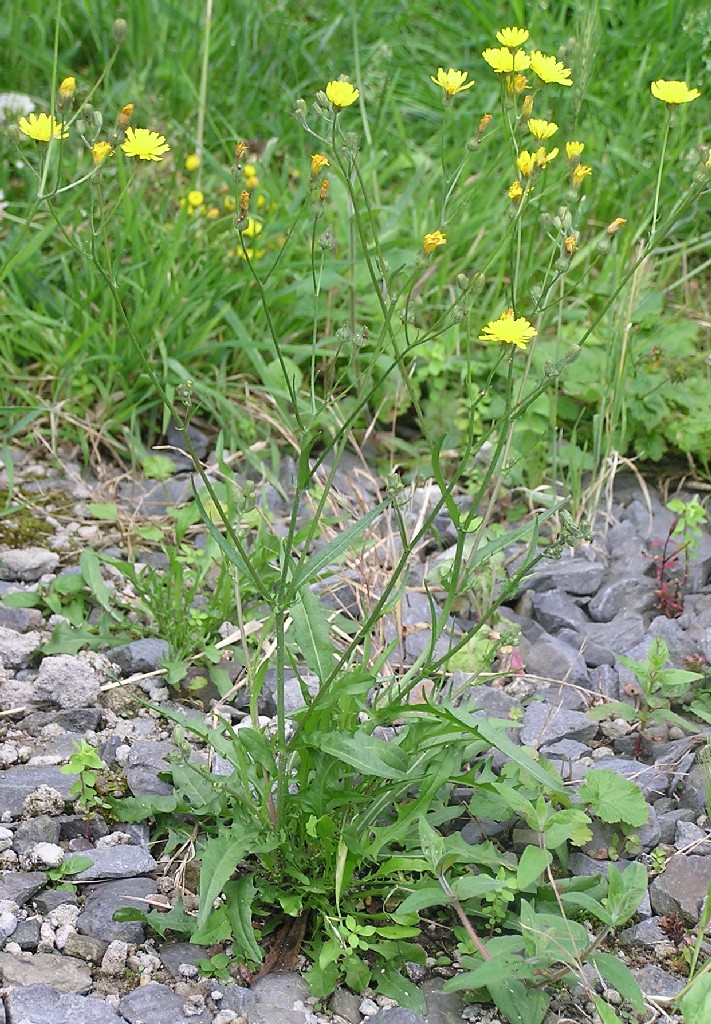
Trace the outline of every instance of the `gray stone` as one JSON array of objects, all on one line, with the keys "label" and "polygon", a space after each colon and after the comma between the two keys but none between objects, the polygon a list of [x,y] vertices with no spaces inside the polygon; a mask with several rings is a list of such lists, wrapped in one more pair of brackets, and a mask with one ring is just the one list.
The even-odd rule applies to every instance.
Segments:
[{"label": "gray stone", "polygon": [[674,843],[678,824],[680,821],[693,822],[695,815],[694,811],[689,808],[674,808],[658,814],[658,821],[660,829],[660,843],[670,845]]},{"label": "gray stone", "polygon": [[329,1009],[332,1014],[339,1016],[351,1024],[361,1024],[362,1016],[359,1009],[361,998],[344,986],[339,986],[334,992],[329,1002]]},{"label": "gray stone", "polygon": [[34,683],[35,701],[46,701],[57,705],[61,708],[75,709],[84,708],[96,702],[103,679],[96,673],[87,660],[79,656],[63,655],[53,655],[43,659]]},{"label": "gray stone", "polygon": [[568,859],[569,873],[573,876],[591,876],[600,875],[606,878],[611,865],[615,867],[618,871],[623,871],[632,862],[625,860],[610,861],[606,860],[596,860],[582,853],[575,852],[570,854]]},{"label": "gray stone", "polygon": [[698,856],[705,856],[711,854],[711,837],[708,831],[689,821],[680,820],[677,824],[675,836],[675,845],[680,852],[688,847],[693,847],[688,852],[692,853]]},{"label": "gray stone", "polygon": [[181,1024],[189,1022],[193,1024],[210,1024],[213,1015],[206,1010],[196,1014],[186,1015],[183,1010],[186,1000],[175,994],[171,988],[162,984],[150,983],[137,989],[120,999],[119,1012],[130,1024],[143,1024],[148,1021],[152,1024]]},{"label": "gray stone", "polygon": [[156,638],[146,638],[113,648],[110,653],[110,660],[117,665],[125,676],[141,673],[146,673],[159,669],[170,651],[167,641]]},{"label": "gray stone", "polygon": [[43,619],[41,610],[33,608],[17,608],[0,605],[0,625],[7,628],[15,630],[21,633],[41,627]]},{"label": "gray stone", "polygon": [[423,982],[421,989],[427,1007],[426,1018],[428,1024],[461,1024],[465,1002],[461,992],[447,992],[443,991],[444,980],[437,978],[432,978]]},{"label": "gray stone", "polygon": [[0,952],[0,976],[4,985],[15,986],[47,985],[59,992],[84,994],[91,988],[92,982],[91,974],[86,964],[68,956],[44,953],[37,953],[29,959],[23,959],[5,952]]},{"label": "gray stone", "polygon": [[620,699],[619,684],[619,678],[617,673],[611,665],[602,664],[592,669],[590,676],[590,689],[592,693],[601,695],[610,699]]},{"label": "gray stone", "polygon": [[80,915],[77,922],[77,931],[110,942],[116,939],[139,945],[144,939],[144,925],[140,922],[115,922],[112,917],[116,910],[125,907],[144,910],[146,897],[155,893],[155,882],[147,878],[132,878],[103,883],[91,887],[88,892]]},{"label": "gray stone", "polygon": [[659,926],[660,917],[653,917],[627,928],[620,933],[619,938],[620,945],[626,948],[654,948],[660,945],[668,945],[669,939]]},{"label": "gray stone", "polygon": [[643,612],[653,608],[656,602],[655,589],[655,581],[648,577],[616,576],[611,580],[605,583],[589,603],[588,610],[590,617],[597,622],[609,622],[622,611]]},{"label": "gray stone", "polygon": [[[188,453],[185,437],[173,420],[169,425],[166,435],[166,444],[171,446],[173,450],[165,451],[159,451],[161,455],[167,456],[173,463],[177,472],[193,470],[193,462]],[[209,438],[200,430],[190,424],[186,430],[197,459],[205,460],[210,446]]]},{"label": "gray stone", "polygon": [[54,552],[44,548],[36,547],[28,547],[11,550],[7,550],[0,553],[0,579],[15,582],[36,582],[44,574],[53,572],[59,564],[59,556]]},{"label": "gray stone", "polygon": [[642,576],[649,573],[652,566],[652,562],[641,541],[639,531],[632,522],[628,520],[616,524],[608,529],[606,539],[609,553],[611,557],[611,564],[623,566],[626,573],[631,576]]},{"label": "gray stone", "polygon": [[526,588],[536,591],[555,591],[562,590],[575,596],[588,596],[597,593],[605,574],[605,567],[601,562],[589,560],[583,557],[564,557],[560,561],[542,564],[525,581]]},{"label": "gray stone", "polygon": [[16,827],[13,843],[13,848],[17,854],[21,854],[29,850],[38,843],[58,844],[60,836],[60,821],[56,818],[52,818],[47,815],[42,815],[22,822]]},{"label": "gray stone", "polygon": [[315,1024],[315,1019],[307,1002],[309,995],[308,987],[303,978],[291,973],[271,973],[256,981],[251,990],[256,1000],[248,1007],[245,1014],[248,1024],[304,1024]]},{"label": "gray stone", "polygon": [[18,918],[13,911],[17,911],[17,905],[10,902],[0,903],[0,945],[3,945],[8,938],[16,933],[18,925]]},{"label": "gray stone", "polygon": [[36,896],[33,902],[39,913],[46,915],[60,905],[65,904],[78,905],[78,898],[75,892],[63,889],[49,889],[41,892]]},{"label": "gray stone", "polygon": [[65,941],[64,952],[69,955],[91,964],[100,964],[110,943],[100,939],[70,931]]},{"label": "gray stone", "polygon": [[534,616],[544,629],[551,633],[555,633],[564,628],[575,628],[580,624],[588,623],[588,618],[577,603],[565,593],[560,591],[549,591],[538,593],[534,591],[532,595],[532,604]]},{"label": "gray stone", "polygon": [[[41,646],[44,641],[42,634],[38,632],[33,632],[22,634],[12,629],[0,625],[0,665],[12,670],[27,667],[34,652]],[[4,706],[9,707],[9,702],[3,702]]]},{"label": "gray stone", "polygon": [[63,993],[46,984],[34,984],[29,986],[11,989],[5,997],[10,1021],[20,1024],[125,1024],[124,1020],[103,1000],[74,994]]},{"label": "gray stone", "polygon": [[181,978],[180,966],[184,964],[196,965],[198,961],[206,959],[207,955],[205,948],[186,942],[179,943],[166,943],[161,946],[159,953],[163,965],[173,977]]},{"label": "gray stone", "polygon": [[[627,653],[644,639],[645,631],[644,620],[639,613],[624,608],[608,622],[590,622],[578,628],[590,647],[598,653],[598,664],[614,664],[616,655]],[[592,661],[592,650],[585,649],[584,656]]]},{"label": "gray stone", "polygon": [[11,872],[7,871],[0,875],[0,900],[9,900],[21,907],[33,897],[47,882],[47,875],[43,872]]},{"label": "gray stone", "polygon": [[[12,818],[20,818],[25,808],[25,801],[42,786],[58,792],[63,800],[67,800],[74,780],[69,775],[61,773],[59,767],[54,765],[44,766],[16,765],[0,773],[0,808]],[[59,811],[64,809],[63,804]]]},{"label": "gray stone", "polygon": [[73,881],[81,882],[135,877],[141,875],[145,875],[155,870],[157,866],[156,861],[145,848],[131,845],[117,845],[109,848],[97,848],[86,851],[86,855],[93,860],[92,866],[73,876]]},{"label": "gray stone", "polygon": [[706,803],[706,791],[705,780],[707,776],[707,769],[703,766],[696,763],[688,772],[685,779],[681,781],[679,788],[680,803],[683,807],[691,809],[696,817],[707,812]]},{"label": "gray stone", "polygon": [[12,934],[12,942],[16,943],[23,951],[28,951],[35,952],[40,942],[40,921],[36,918],[32,917],[19,922],[15,930]]},{"label": "gray stone", "polygon": [[147,516],[164,516],[169,508],[187,503],[192,495],[191,475],[195,479],[195,484],[199,489],[203,484],[197,474],[179,475],[164,481],[148,480],[134,480],[121,482],[118,487],[118,498],[132,507],[137,513]]},{"label": "gray stone", "polygon": [[[472,685],[462,700],[462,705],[475,714],[482,713],[488,716],[501,719],[509,719],[511,711],[521,707],[520,701],[508,695],[497,687],[485,685]],[[461,677],[465,673],[455,673]]]},{"label": "gray stone", "polygon": [[568,739],[564,739],[555,742],[550,745],[546,744],[542,751],[547,758],[555,758],[574,761],[578,761],[581,757],[589,755],[591,751],[590,747],[576,740]]},{"label": "gray stone", "polygon": [[101,709],[96,707],[59,709],[48,712],[44,711],[35,711],[23,718],[21,724],[23,730],[34,736],[38,735],[43,728],[48,725],[59,726],[68,732],[82,735],[98,729],[101,719]]},{"label": "gray stone", "polygon": [[393,1007],[382,1009],[376,1014],[368,1018],[369,1024],[428,1024],[428,1021],[420,1015],[411,1010],[400,1007]]},{"label": "gray stone", "polygon": [[[222,997],[219,1003],[221,1009],[229,1010],[239,1016],[243,1016],[246,1010],[255,1000],[255,996],[252,990],[235,984],[222,982],[211,982],[212,990],[220,993]],[[203,949],[203,956],[205,952]]]},{"label": "gray stone", "polygon": [[584,660],[575,648],[566,643],[559,638],[545,634],[531,644],[525,655],[525,670],[527,676],[536,676],[547,681],[564,681],[575,686],[587,687],[589,683],[589,673]]},{"label": "gray stone", "polygon": [[647,822],[642,826],[637,829],[636,835],[641,845],[642,850],[648,852],[657,846],[661,840],[661,830],[657,814],[653,805],[649,805],[649,814]]},{"label": "gray stone", "polygon": [[582,713],[565,709],[540,702],[534,702],[526,707],[523,720],[523,726],[520,732],[521,743],[536,748],[568,738],[581,740],[591,738],[597,733],[598,725]]},{"label": "gray stone", "polygon": [[647,799],[657,796],[664,796],[668,786],[668,781],[665,775],[655,766],[650,766],[638,761],[614,758],[605,758],[597,762],[595,767],[601,769],[608,769],[636,782],[641,788]]},{"label": "gray stone", "polygon": [[653,638],[659,636],[666,642],[671,662],[677,667],[681,667],[683,659],[687,657],[693,657],[699,654],[697,645],[681,627],[676,620],[668,618],[664,615],[658,615],[649,625],[648,637]]},{"label": "gray stone", "polygon": [[643,993],[652,999],[668,999],[676,997],[685,985],[687,980],[672,975],[658,966],[651,964],[647,964],[642,969],[632,970]]},{"label": "gray stone", "polygon": [[688,855],[677,854],[668,860],[664,871],[653,880],[650,887],[650,896],[653,909],[657,914],[665,915],[677,912],[682,914],[685,920],[692,924],[698,923],[711,876],[711,858]]},{"label": "gray stone", "polygon": [[170,771],[170,765],[165,759],[175,748],[171,741],[160,741],[140,740],[132,745],[126,760],[125,775],[128,786],[134,796],[157,795],[170,795],[173,791],[172,785],[158,778],[158,772]]},{"label": "gray stone", "polygon": [[[588,667],[592,669],[605,665],[613,665],[615,659],[613,654],[606,646],[597,643],[582,633],[565,627],[558,632],[558,638],[579,652]],[[589,626],[597,624],[587,623],[586,630]]]}]

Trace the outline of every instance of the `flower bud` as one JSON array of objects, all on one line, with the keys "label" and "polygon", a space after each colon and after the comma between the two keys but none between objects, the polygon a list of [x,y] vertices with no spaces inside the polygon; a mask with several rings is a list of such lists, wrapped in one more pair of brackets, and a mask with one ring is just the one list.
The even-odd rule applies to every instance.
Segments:
[{"label": "flower bud", "polygon": [[19,128],[16,124],[12,123],[7,126],[7,136],[10,142],[15,145],[19,142],[21,135]]},{"label": "flower bud", "polygon": [[59,85],[57,96],[57,108],[61,110],[71,103],[74,97],[76,86],[76,79],[72,76],[67,76]]},{"label": "flower bud", "polygon": [[124,44],[127,36],[128,28],[128,24],[126,20],[122,18],[116,18],[112,26],[112,35],[116,43],[120,46]]},{"label": "flower bud", "polygon": [[129,123],[131,119],[134,108],[134,104],[130,103],[123,106],[119,114],[118,121],[118,125],[125,128]]}]

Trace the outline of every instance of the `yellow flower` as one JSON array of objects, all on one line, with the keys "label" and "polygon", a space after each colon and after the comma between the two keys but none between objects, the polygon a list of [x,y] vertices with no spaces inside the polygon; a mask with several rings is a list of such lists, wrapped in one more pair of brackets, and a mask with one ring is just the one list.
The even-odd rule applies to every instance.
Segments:
[{"label": "yellow flower", "polygon": [[581,155],[585,147],[584,143],[577,141],[570,141],[566,143],[566,152],[568,160],[571,161]]},{"label": "yellow flower", "polygon": [[475,84],[473,80],[464,85],[469,73],[465,71],[461,71],[451,68],[446,73],[443,68],[439,66],[437,76],[438,77],[430,76],[432,82],[441,87],[447,96],[453,96],[462,91],[465,91],[470,88]]},{"label": "yellow flower", "polygon": [[592,175],[592,169],[589,165],[578,164],[573,168],[572,175],[572,182],[575,187],[577,187],[581,184],[585,177]]},{"label": "yellow flower", "polygon": [[92,147],[92,158],[95,165],[99,165],[109,156],[113,155],[114,151],[110,144],[106,141],[97,141]]},{"label": "yellow flower", "polygon": [[190,172],[196,171],[199,167],[201,162],[199,154],[193,153],[187,156],[184,163],[185,169]]},{"label": "yellow flower", "polygon": [[489,48],[484,51],[482,55],[484,60],[489,64],[496,73],[506,73],[517,72],[525,70],[530,67],[530,60],[528,55],[522,51],[518,51],[513,53],[505,47],[500,48]]},{"label": "yellow flower", "polygon": [[556,60],[555,56],[546,56],[540,51],[532,51],[530,58],[530,67],[539,79],[545,83],[550,83],[559,84],[565,86],[572,86],[572,81],[570,78],[571,70],[565,67],[563,63]]},{"label": "yellow flower", "polygon": [[535,155],[536,165],[542,168],[546,166],[550,162],[557,157],[559,151],[558,147],[556,147],[547,153],[544,147],[539,147]]},{"label": "yellow flower", "polygon": [[438,229],[433,232],[424,234],[423,247],[425,253],[430,254],[439,246],[445,245],[447,240],[446,235]]},{"label": "yellow flower", "polygon": [[48,142],[52,139],[65,139],[69,133],[65,128],[63,122],[57,122],[53,115],[30,113],[28,117],[20,117],[18,124],[19,130],[28,137],[39,142]]},{"label": "yellow flower", "polygon": [[508,27],[501,30],[496,33],[496,38],[502,46],[512,49],[516,49],[528,40],[529,36],[528,30],[514,27]]},{"label": "yellow flower", "polygon": [[691,102],[700,97],[700,91],[695,88],[690,88],[685,81],[668,81],[660,79],[651,83],[651,92],[654,97],[669,104],[681,104]]},{"label": "yellow flower", "polygon": [[245,178],[245,184],[248,189],[252,190],[256,188],[259,184],[259,177],[255,174],[247,174]]},{"label": "yellow flower", "polygon": [[618,217],[607,226],[606,233],[609,235],[613,235],[622,227],[627,223],[627,218]]},{"label": "yellow flower", "polygon": [[577,239],[575,235],[566,236],[563,243],[565,252],[568,255],[573,255],[578,249]]},{"label": "yellow flower", "polygon": [[125,127],[129,122],[133,113],[134,108],[134,104],[130,103],[122,107],[118,117],[118,126]]},{"label": "yellow flower", "polygon": [[244,227],[240,228],[242,235],[248,238],[253,238],[260,234],[263,229],[263,224],[249,216]]},{"label": "yellow flower", "polygon": [[157,132],[142,128],[127,127],[126,132],[126,140],[121,144],[121,148],[127,157],[137,157],[142,160],[160,161],[165,153],[171,150],[164,137]]},{"label": "yellow flower", "polygon": [[316,153],[318,154],[313,154],[311,158],[310,169],[312,177],[316,177],[324,167],[329,166],[329,161],[324,155]]},{"label": "yellow flower", "polygon": [[522,115],[526,118],[530,118],[533,110],[533,97],[530,93],[524,97],[522,105]]},{"label": "yellow flower", "polygon": [[[512,81],[509,83],[507,81],[507,86],[510,84],[511,90],[516,96],[520,95],[527,86],[527,80],[525,76],[521,74],[515,74]],[[532,111],[532,97],[525,98],[531,101],[530,106]],[[530,110],[529,110],[526,116],[530,116]]]},{"label": "yellow flower", "polygon": [[226,211],[231,212],[235,210],[236,206],[236,200],[234,196],[230,195],[225,195],[223,201],[223,206]]},{"label": "yellow flower", "polygon": [[540,140],[545,140],[553,136],[558,131],[558,126],[556,123],[547,121],[543,119],[531,118],[528,122],[528,128],[531,134],[536,138]]},{"label": "yellow flower", "polygon": [[523,189],[519,181],[515,181],[508,187],[508,197],[513,202],[518,202],[523,195]]},{"label": "yellow flower", "polygon": [[518,155],[517,160],[517,164],[519,171],[523,177],[529,177],[536,166],[536,155],[526,150],[522,150]]},{"label": "yellow flower", "polygon": [[57,95],[58,105],[60,108],[72,100],[74,96],[76,85],[76,79],[72,76],[68,76],[60,83]]},{"label": "yellow flower", "polygon": [[356,102],[359,97],[359,90],[354,87],[348,82],[335,80],[329,82],[326,87],[326,96],[333,106],[336,113]]},{"label": "yellow flower", "polygon": [[196,209],[204,204],[204,196],[201,190],[190,190],[187,195],[187,200],[188,206],[192,209]]},{"label": "yellow flower", "polygon": [[215,207],[211,207],[207,213],[207,219],[214,220],[218,218],[220,214],[219,208]]},{"label": "yellow flower", "polygon": [[508,310],[497,320],[492,321],[485,326],[479,336],[479,340],[500,342],[506,344],[512,344],[520,349],[525,350],[530,340],[537,335],[537,331],[525,317],[514,318],[512,310]]}]

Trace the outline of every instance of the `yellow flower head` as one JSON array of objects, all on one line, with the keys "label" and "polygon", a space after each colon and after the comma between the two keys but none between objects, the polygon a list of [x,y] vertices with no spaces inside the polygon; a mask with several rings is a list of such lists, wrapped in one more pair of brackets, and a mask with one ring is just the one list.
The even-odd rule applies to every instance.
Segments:
[{"label": "yellow flower head", "polygon": [[522,150],[518,155],[517,160],[517,164],[520,174],[524,177],[529,177],[536,166],[536,155],[526,150]]},{"label": "yellow flower head", "polygon": [[171,150],[164,137],[157,132],[142,128],[127,127],[125,141],[121,144],[121,148],[127,157],[136,157],[142,160],[160,161],[165,153]]},{"label": "yellow flower head", "polygon": [[566,143],[566,154],[569,161],[579,158],[585,148],[585,144],[579,141],[570,141]]},{"label": "yellow flower head", "polygon": [[523,195],[523,188],[519,181],[515,181],[508,187],[508,197],[513,202],[518,202]]},{"label": "yellow flower head", "polygon": [[592,169],[589,165],[578,164],[573,168],[572,175],[572,182],[575,187],[577,187],[581,184],[585,177],[592,175]]},{"label": "yellow flower head", "polygon": [[57,122],[53,115],[30,113],[28,117],[20,117],[18,124],[20,132],[32,139],[39,142],[48,142],[52,139],[65,139],[69,134],[65,127],[63,122]]},{"label": "yellow flower head", "polygon": [[207,218],[210,220],[214,220],[218,218],[220,214],[219,208],[215,207],[211,207],[207,213]]},{"label": "yellow flower head", "polygon": [[530,66],[533,71],[540,80],[545,83],[559,84],[565,86],[572,86],[571,74],[571,70],[565,67],[563,63],[556,60],[555,56],[546,56],[540,51],[532,51],[530,58]]},{"label": "yellow flower head", "polygon": [[326,96],[333,106],[336,113],[356,102],[359,97],[359,90],[354,87],[348,82],[334,80],[329,82],[326,87]]},{"label": "yellow flower head", "polygon": [[223,201],[223,206],[226,211],[231,212],[236,209],[236,198],[232,195],[229,194],[224,196]]},{"label": "yellow flower head", "polygon": [[129,123],[133,113],[134,108],[134,104],[130,103],[122,107],[118,117],[118,126],[125,127]]},{"label": "yellow flower head", "polygon": [[700,97],[700,91],[695,88],[690,88],[685,81],[668,81],[660,79],[651,83],[651,92],[654,97],[669,104],[681,104],[691,102]]},{"label": "yellow flower head", "polygon": [[529,131],[536,139],[545,140],[553,136],[558,131],[558,126],[556,123],[547,121],[543,119],[531,118],[528,122],[528,127]]},{"label": "yellow flower head", "polygon": [[439,66],[437,76],[438,77],[430,76],[432,82],[441,87],[447,96],[453,96],[462,91],[465,91],[470,88],[475,84],[473,80],[465,84],[469,72],[456,70],[451,68],[446,72]]},{"label": "yellow flower head", "polygon": [[57,96],[58,105],[60,108],[70,102],[74,96],[76,85],[76,79],[72,76],[67,76],[59,85]]},{"label": "yellow flower head", "polygon": [[97,141],[92,147],[92,158],[95,165],[101,164],[109,156],[113,155],[114,151],[111,145],[106,141]]},{"label": "yellow flower head", "polygon": [[245,184],[248,189],[252,190],[256,188],[259,184],[259,177],[255,174],[247,174],[245,177]]},{"label": "yellow flower head", "polygon": [[524,71],[530,67],[530,60],[528,55],[522,51],[512,52],[506,47],[500,48],[489,48],[484,51],[482,55],[484,60],[489,64],[496,73],[508,73]]},{"label": "yellow flower head", "polygon": [[558,156],[559,151],[558,147],[556,147],[547,153],[544,147],[539,147],[535,155],[536,165],[542,168]]},{"label": "yellow flower head", "polygon": [[424,234],[423,245],[424,252],[428,254],[431,253],[439,246],[445,245],[447,241],[446,235],[438,229],[433,232]]},{"label": "yellow flower head", "polygon": [[519,47],[528,40],[529,36],[528,30],[514,27],[508,27],[501,30],[496,33],[496,37],[499,43],[504,47],[515,49]]},{"label": "yellow flower head", "polygon": [[489,322],[482,330],[478,340],[497,342],[514,345],[520,349],[525,350],[530,340],[537,335],[537,331],[525,317],[514,318],[512,310],[507,310],[499,319]]},{"label": "yellow flower head", "polygon": [[622,227],[627,223],[627,218],[618,217],[607,226],[606,233],[609,235],[613,235]]},{"label": "yellow flower head", "polygon": [[318,176],[323,168],[329,166],[329,162],[326,156],[316,153],[318,154],[313,154],[311,158],[310,169],[312,177]]},{"label": "yellow flower head", "polygon": [[187,195],[187,203],[190,208],[194,210],[203,205],[204,201],[204,194],[199,190],[190,190]]},{"label": "yellow flower head", "polygon": [[242,235],[248,238],[253,238],[260,234],[263,229],[263,224],[249,216],[244,227],[240,228]]},{"label": "yellow flower head", "polygon": [[193,153],[187,156],[184,163],[185,169],[190,172],[196,171],[199,167],[201,162],[199,154]]},{"label": "yellow flower head", "polygon": [[572,255],[578,250],[578,246],[577,239],[575,235],[570,235],[565,237],[563,244],[565,253],[568,255]]}]

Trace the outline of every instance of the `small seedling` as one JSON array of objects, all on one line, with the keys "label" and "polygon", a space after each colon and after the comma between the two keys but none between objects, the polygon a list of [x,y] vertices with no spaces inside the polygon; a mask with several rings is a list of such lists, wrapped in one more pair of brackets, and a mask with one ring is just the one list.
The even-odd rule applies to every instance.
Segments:
[{"label": "small seedling", "polygon": [[683,612],[683,592],[688,580],[690,559],[695,553],[701,534],[701,527],[707,518],[707,512],[695,496],[686,503],[680,499],[673,499],[665,506],[676,515],[662,544],[660,552],[654,555],[655,572],[657,585],[655,593],[662,611],[669,618],[679,617]]},{"label": "small seedling", "polygon": [[93,747],[84,740],[74,743],[74,751],[65,765],[60,768],[61,773],[78,776],[70,790],[70,796],[75,798],[78,809],[87,817],[97,810],[110,810],[111,806],[97,789],[97,783],[99,779],[99,773],[106,770],[106,765]]}]

